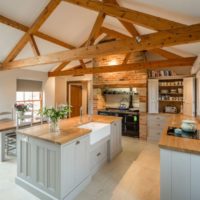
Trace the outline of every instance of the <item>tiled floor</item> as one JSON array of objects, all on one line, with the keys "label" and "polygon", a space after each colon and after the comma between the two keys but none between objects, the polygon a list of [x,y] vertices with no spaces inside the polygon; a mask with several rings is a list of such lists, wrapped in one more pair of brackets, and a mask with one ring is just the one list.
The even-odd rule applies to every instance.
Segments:
[{"label": "tiled floor", "polygon": [[123,137],[123,152],[114,160],[110,163],[106,165],[93,177],[91,182],[88,186],[75,200],[159,200],[160,191],[159,176],[160,172],[159,159],[159,149],[157,144],[141,141],[136,140],[129,138]]},{"label": "tiled floor", "polygon": [[[94,175],[91,182],[84,191],[80,193],[76,200],[159,200],[159,149],[157,144],[149,143],[130,138],[123,137],[123,152],[110,163],[107,164]],[[0,163],[0,200],[39,200],[37,198],[20,187],[14,183],[14,179],[16,175],[16,164],[14,160],[10,160],[9,162]]]}]

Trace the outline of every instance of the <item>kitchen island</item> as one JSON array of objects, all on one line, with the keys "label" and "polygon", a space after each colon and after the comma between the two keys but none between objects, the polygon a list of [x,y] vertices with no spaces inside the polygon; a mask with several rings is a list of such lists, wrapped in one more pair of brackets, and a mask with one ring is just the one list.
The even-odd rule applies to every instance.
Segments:
[{"label": "kitchen island", "polygon": [[121,118],[109,116],[96,116],[83,116],[81,122],[79,117],[67,119],[60,122],[60,135],[55,136],[55,135],[49,132],[48,124],[44,124],[42,125],[20,130],[17,133],[17,172],[16,183],[32,193],[41,199],[56,200],[67,200],[72,199],[89,183],[92,176],[104,163],[114,158],[122,150],[121,145]]},{"label": "kitchen island", "polygon": [[200,130],[200,120],[196,118],[183,115],[179,114],[178,115],[174,114],[175,115],[171,115],[170,119],[163,130],[159,144],[160,148],[160,178],[161,196],[160,200],[200,200],[200,192],[199,188],[200,182],[200,175],[199,171],[200,167],[200,139],[192,139],[174,136],[168,135],[168,127],[175,127],[180,128],[182,120],[188,119],[196,121],[197,125],[197,130]]}]

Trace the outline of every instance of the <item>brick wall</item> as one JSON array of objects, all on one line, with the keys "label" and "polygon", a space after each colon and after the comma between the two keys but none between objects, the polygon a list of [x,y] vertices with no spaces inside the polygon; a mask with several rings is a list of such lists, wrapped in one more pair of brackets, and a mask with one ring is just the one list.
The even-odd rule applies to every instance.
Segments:
[{"label": "brick wall", "polygon": [[[108,87],[128,87],[136,87],[139,93],[140,105],[142,111],[146,111],[146,105],[147,99],[146,93],[147,75],[146,70],[136,70],[134,71],[109,73],[95,74],[93,78],[94,90],[94,113],[96,113],[98,109],[102,109],[105,108],[105,100],[103,96],[101,95],[102,91],[103,88]],[[94,65],[95,67],[100,66],[108,66],[111,62],[115,61],[115,64],[122,64],[123,61],[125,56],[124,54],[118,54],[120,55],[115,55],[104,57],[100,57],[94,60]],[[143,53],[139,52],[137,53],[131,54],[127,63],[140,62],[145,60]]]}]

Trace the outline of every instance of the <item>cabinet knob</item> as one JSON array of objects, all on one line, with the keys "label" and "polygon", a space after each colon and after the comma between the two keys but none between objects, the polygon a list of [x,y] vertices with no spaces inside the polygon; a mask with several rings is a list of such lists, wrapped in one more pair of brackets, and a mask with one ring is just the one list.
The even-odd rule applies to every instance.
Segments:
[{"label": "cabinet knob", "polygon": [[99,157],[101,155],[100,151],[99,154],[98,152],[96,156]]},{"label": "cabinet knob", "polygon": [[76,141],[76,145],[80,144],[80,141]]}]

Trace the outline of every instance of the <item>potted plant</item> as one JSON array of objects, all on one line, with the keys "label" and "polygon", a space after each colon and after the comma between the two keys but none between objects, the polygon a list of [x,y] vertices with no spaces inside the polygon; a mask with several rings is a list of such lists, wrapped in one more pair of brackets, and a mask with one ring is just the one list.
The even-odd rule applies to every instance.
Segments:
[{"label": "potted plant", "polygon": [[68,115],[71,111],[71,107],[68,105],[61,105],[56,108],[52,107],[53,108],[46,108],[46,107],[39,113],[43,116],[49,119],[50,131],[51,132],[55,133],[59,133],[60,132],[59,125],[59,120],[62,119],[63,119],[68,116]]},{"label": "potted plant", "polygon": [[18,119],[22,120],[23,121],[24,120],[24,116],[25,112],[27,112],[29,110],[29,106],[25,104],[22,103],[18,104],[20,103],[15,103],[15,105],[14,105],[16,112],[17,110],[17,115]]}]

